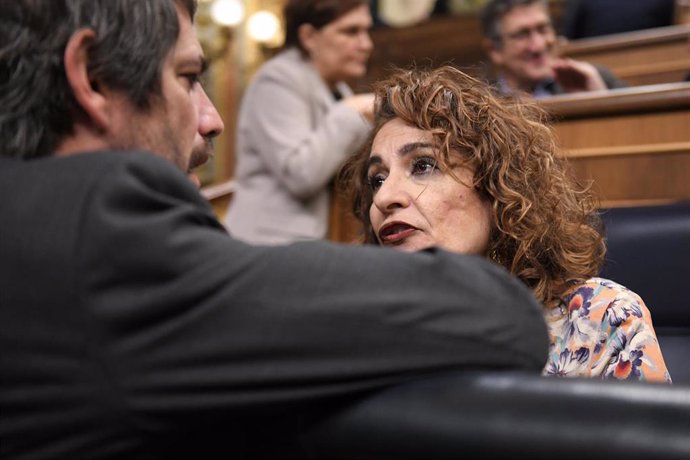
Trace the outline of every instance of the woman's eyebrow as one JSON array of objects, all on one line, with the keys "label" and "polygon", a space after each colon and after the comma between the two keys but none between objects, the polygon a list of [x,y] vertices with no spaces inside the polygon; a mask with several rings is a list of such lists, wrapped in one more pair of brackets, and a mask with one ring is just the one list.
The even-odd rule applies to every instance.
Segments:
[{"label": "woman's eyebrow", "polygon": [[382,159],[379,155],[373,154],[375,155],[370,156],[368,160],[366,165],[366,169],[368,169],[372,166],[374,165],[378,165],[382,163]]},{"label": "woman's eyebrow", "polygon": [[[433,144],[426,142],[412,142],[403,145],[398,149],[397,154],[400,156],[404,156],[414,152],[421,149],[433,149]],[[368,170],[371,166],[382,164],[382,158],[376,154],[372,154],[369,158],[366,165]]]},{"label": "woman's eyebrow", "polygon": [[433,144],[426,142],[414,142],[405,144],[399,148],[397,153],[401,156],[404,156],[417,150],[422,149],[429,149],[433,148]]}]

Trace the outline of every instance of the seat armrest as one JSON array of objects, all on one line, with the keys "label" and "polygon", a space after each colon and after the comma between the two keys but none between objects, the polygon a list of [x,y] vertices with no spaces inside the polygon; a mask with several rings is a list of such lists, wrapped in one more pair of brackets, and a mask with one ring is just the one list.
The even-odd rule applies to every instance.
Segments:
[{"label": "seat armrest", "polygon": [[492,373],[464,373],[441,375],[387,389],[362,400],[325,420],[308,433],[304,440],[316,458],[343,459],[417,459],[434,460],[468,458],[514,459],[609,459],[619,456],[626,458],[662,459],[690,458],[690,387],[636,382],[552,378],[512,373],[496,372]]}]

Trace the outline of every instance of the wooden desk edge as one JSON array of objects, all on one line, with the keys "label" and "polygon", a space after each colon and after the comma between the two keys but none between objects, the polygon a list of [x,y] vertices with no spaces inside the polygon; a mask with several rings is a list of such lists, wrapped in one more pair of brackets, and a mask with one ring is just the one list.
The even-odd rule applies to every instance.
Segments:
[{"label": "wooden desk edge", "polygon": [[669,111],[669,109],[690,109],[690,82],[669,83],[623,88],[610,90],[576,93],[559,95],[539,100],[540,104],[553,116],[566,119],[586,117],[590,118],[618,114],[627,114],[637,112]]}]

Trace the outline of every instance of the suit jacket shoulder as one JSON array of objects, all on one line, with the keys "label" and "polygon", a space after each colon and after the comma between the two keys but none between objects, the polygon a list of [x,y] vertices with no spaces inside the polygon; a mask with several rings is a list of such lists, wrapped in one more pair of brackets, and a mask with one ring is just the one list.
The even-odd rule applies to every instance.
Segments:
[{"label": "suit jacket shoulder", "polygon": [[294,432],[304,419],[319,414],[324,402],[337,401],[426,372],[470,367],[517,368],[539,372],[547,356],[546,328],[538,304],[524,285],[487,260],[431,250],[411,255],[372,247],[347,247],[318,242],[275,247],[250,246],[229,238],[187,178],[164,160],[147,153],[106,152],[30,161],[0,160],[0,215],[4,221],[0,242],[0,414],[0,458],[114,459],[119,458],[217,458],[219,451],[232,456],[242,447],[261,446],[261,439]]}]

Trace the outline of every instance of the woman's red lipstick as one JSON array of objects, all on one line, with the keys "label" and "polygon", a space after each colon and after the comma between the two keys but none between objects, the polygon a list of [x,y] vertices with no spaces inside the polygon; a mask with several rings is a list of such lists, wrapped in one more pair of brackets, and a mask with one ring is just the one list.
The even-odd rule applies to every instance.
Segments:
[{"label": "woman's red lipstick", "polygon": [[384,226],[379,230],[378,234],[380,242],[385,245],[395,245],[400,244],[415,232],[418,230],[415,227],[401,222],[393,222]]}]

